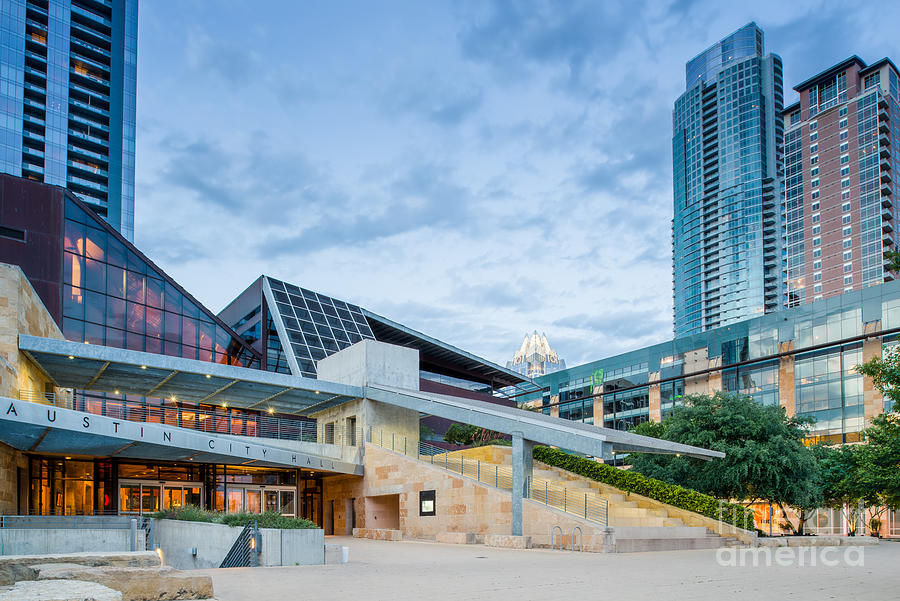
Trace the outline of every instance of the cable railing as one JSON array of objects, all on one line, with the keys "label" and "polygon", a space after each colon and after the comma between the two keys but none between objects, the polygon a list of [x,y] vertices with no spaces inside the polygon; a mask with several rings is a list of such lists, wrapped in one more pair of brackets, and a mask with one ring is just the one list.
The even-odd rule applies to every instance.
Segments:
[{"label": "cable railing", "polygon": [[[457,474],[473,479],[483,484],[504,490],[513,490],[513,474],[511,466],[465,458],[459,451],[451,451],[420,440],[410,440],[406,437],[393,433],[370,430],[368,441],[378,446],[407,455]],[[527,477],[525,481],[524,497],[603,526],[608,526],[608,501],[592,490],[565,488],[552,481],[540,478]]]},{"label": "cable railing", "polygon": [[325,423],[285,418],[264,414],[237,413],[233,410],[223,408],[220,412],[196,407],[186,407],[173,402],[160,401],[159,405],[92,395],[63,389],[59,392],[44,392],[33,390],[18,390],[20,400],[80,411],[122,420],[146,423],[156,423],[210,433],[288,440],[351,447],[362,446],[362,428],[334,423]]}]

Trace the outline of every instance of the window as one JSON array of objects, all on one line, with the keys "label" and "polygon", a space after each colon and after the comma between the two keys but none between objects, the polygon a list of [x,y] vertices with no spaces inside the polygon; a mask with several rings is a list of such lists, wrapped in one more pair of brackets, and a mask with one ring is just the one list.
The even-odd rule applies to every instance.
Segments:
[{"label": "window", "polygon": [[814,132],[810,134],[810,142],[814,142],[817,141],[818,133],[819,132]]},{"label": "window", "polygon": [[852,244],[852,239],[844,239],[842,242],[842,247],[843,249],[847,249],[851,248]]},{"label": "window", "polygon": [[810,172],[811,177],[817,176],[819,172],[819,168],[817,167],[813,167],[811,170],[811,174]]},{"label": "window", "polygon": [[852,232],[852,227],[850,226],[844,226],[842,230],[842,236],[850,236]]},{"label": "window", "polygon": [[846,261],[852,259],[852,250],[847,250],[843,252],[843,260]]},{"label": "window", "polygon": [[840,156],[840,162],[842,165],[850,163],[849,162],[849,154],[845,154]]},{"label": "window", "polygon": [[816,213],[811,216],[811,222],[814,223],[819,223],[820,221],[820,217],[821,217],[820,213]]},{"label": "window", "polygon": [[822,280],[822,273],[820,272],[815,272],[814,275],[814,282],[818,282]]},{"label": "window", "polygon": [[846,275],[843,280],[845,285],[848,285],[853,283],[853,276],[851,275]]},{"label": "window", "polygon": [[821,242],[821,238],[820,237],[816,237],[814,238],[813,239],[813,246],[820,246]]},{"label": "window", "polygon": [[818,178],[811,180],[811,187],[815,188],[819,187],[819,180]]},{"label": "window", "polygon": [[841,180],[841,187],[843,188],[847,188],[850,186],[850,182],[849,178],[846,178]]},{"label": "window", "polygon": [[811,121],[809,124],[809,129],[811,132],[817,129],[817,121]]},{"label": "window", "polygon": [[817,295],[815,295],[813,300],[815,301],[820,300],[823,298],[821,294]]},{"label": "window", "polygon": [[839,121],[839,128],[846,128],[848,125],[848,120],[845,118],[844,118]]},{"label": "window", "polygon": [[812,234],[815,235],[820,234],[821,226],[819,225],[814,225],[812,228]]},{"label": "window", "polygon": [[848,176],[849,174],[849,165],[846,165],[841,167],[841,176]]},{"label": "window", "polygon": [[848,200],[850,197],[850,191],[848,190],[846,190],[841,192],[841,199],[844,200]]},{"label": "window", "polygon": [[818,211],[820,207],[820,203],[818,201],[813,203],[812,204],[811,209],[814,211]]},{"label": "window", "polygon": [[844,292],[851,292],[853,291],[853,287],[851,286],[844,288]]},{"label": "window", "polygon": [[817,164],[818,162],[818,156],[816,155],[810,157],[810,164],[813,165]]},{"label": "window", "polygon": [[811,193],[811,198],[814,199],[818,199],[820,195],[820,191],[818,190],[813,190]]},{"label": "window", "polygon": [[851,215],[849,214],[844,214],[846,215],[842,215],[842,225],[845,225],[850,224],[851,220]]},{"label": "window", "polygon": [[851,204],[848,202],[842,204],[842,212],[849,212],[851,209]]},{"label": "window", "polygon": [[817,144],[812,144],[810,147],[810,153],[817,153],[818,149],[818,144],[816,143]]},{"label": "window", "polygon": [[840,144],[839,152],[843,153],[848,152],[849,146],[847,142],[844,142]]},{"label": "window", "polygon": [[821,257],[821,250],[820,248],[818,249],[814,249],[813,252],[813,256],[814,258],[818,258]]},{"label": "window", "polygon": [[815,260],[813,264],[813,268],[814,270],[818,270],[821,269],[821,264],[822,266],[821,260]]},{"label": "window", "polygon": [[422,490],[419,495],[420,507],[420,516],[432,516],[436,515],[435,507],[436,495],[435,490]]},{"label": "window", "polygon": [[849,136],[848,130],[840,131],[839,137],[840,141],[847,140]]},{"label": "window", "polygon": [[822,291],[822,284],[815,284],[813,289],[814,293],[821,293]]},{"label": "window", "polygon": [[843,272],[846,273],[851,273],[852,271],[852,263],[845,263],[843,266]]},{"label": "window", "polygon": [[848,111],[846,106],[844,106],[839,109],[839,116],[846,116]]}]

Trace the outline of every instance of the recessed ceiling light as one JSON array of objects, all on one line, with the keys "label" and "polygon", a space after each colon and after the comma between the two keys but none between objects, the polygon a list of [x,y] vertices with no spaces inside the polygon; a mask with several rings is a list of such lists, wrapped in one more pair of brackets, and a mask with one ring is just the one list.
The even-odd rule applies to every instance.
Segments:
[{"label": "recessed ceiling light", "polygon": [[206,374],[206,376],[204,376],[208,379],[212,377],[211,376],[210,374]]},{"label": "recessed ceiling light", "polygon": [[147,366],[145,365],[141,365],[140,368],[144,370],[148,369],[147,368]]},{"label": "recessed ceiling light", "polygon": [[113,392],[118,395],[119,393],[120,395],[120,393],[118,389],[117,389]]},{"label": "recessed ceiling light", "polygon": [[74,356],[72,355],[70,355],[67,357],[71,360],[75,359],[74,358]]},{"label": "recessed ceiling light", "polygon": [[268,411],[270,414],[274,413],[274,408],[270,407],[268,410]]},{"label": "recessed ceiling light", "polygon": [[319,395],[317,394],[319,394],[321,393],[317,390],[316,389],[315,394]]}]

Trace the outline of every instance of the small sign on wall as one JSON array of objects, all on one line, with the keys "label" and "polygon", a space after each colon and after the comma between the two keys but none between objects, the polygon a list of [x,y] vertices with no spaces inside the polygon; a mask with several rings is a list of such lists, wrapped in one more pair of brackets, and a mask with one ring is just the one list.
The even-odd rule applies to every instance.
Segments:
[{"label": "small sign on wall", "polygon": [[435,490],[424,490],[420,492],[419,498],[420,510],[420,516],[432,516],[436,515],[435,510]]}]

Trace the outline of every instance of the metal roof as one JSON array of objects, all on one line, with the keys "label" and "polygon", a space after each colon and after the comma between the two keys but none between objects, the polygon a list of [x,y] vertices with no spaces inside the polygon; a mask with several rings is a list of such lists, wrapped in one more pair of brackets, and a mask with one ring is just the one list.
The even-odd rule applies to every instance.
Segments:
[{"label": "metal roof", "polygon": [[277,413],[307,415],[364,396],[362,388],[313,379],[170,356],[60,340],[19,335],[19,346],[59,387],[214,404],[264,411],[270,409]]},{"label": "metal roof", "polygon": [[362,313],[368,320],[377,341],[418,349],[420,353],[420,360],[423,366],[438,373],[478,380],[486,384],[495,384],[499,387],[533,383],[530,379],[514,371],[493,363],[379,315],[363,308]]}]

